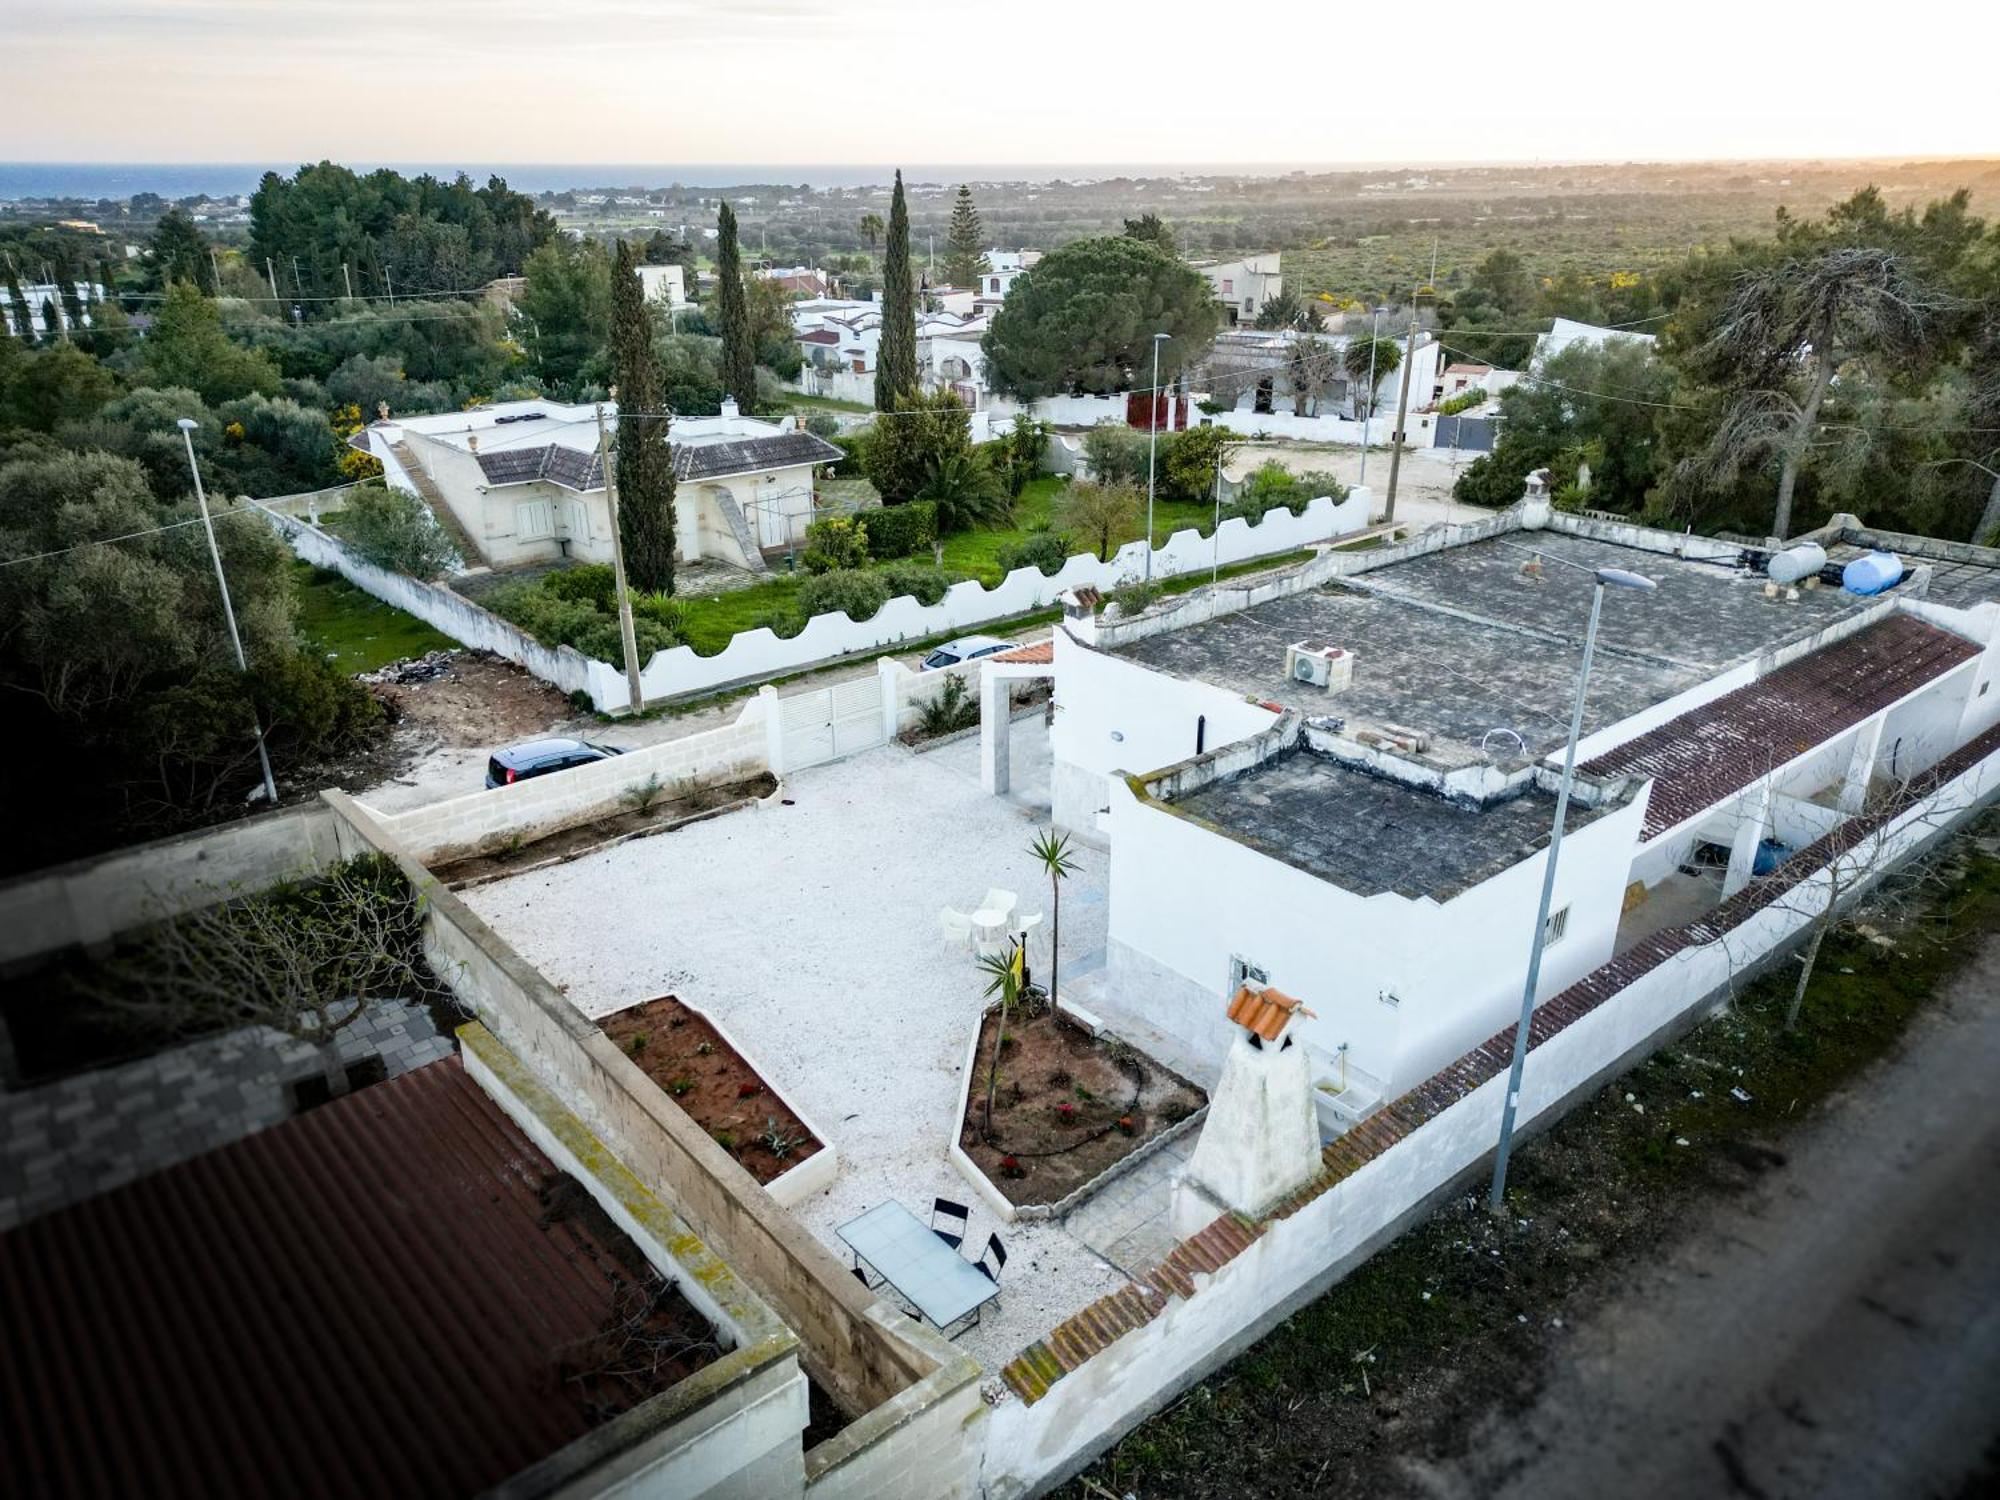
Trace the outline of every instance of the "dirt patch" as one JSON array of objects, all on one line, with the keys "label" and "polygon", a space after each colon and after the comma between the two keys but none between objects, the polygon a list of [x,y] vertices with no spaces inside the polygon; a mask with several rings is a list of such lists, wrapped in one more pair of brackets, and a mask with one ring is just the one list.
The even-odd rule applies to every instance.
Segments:
[{"label": "dirt patch", "polygon": [[962,1148],[1012,1204],[1053,1204],[1093,1179],[1151,1139],[1185,1119],[1206,1101],[1201,1090],[1115,1038],[1098,1039],[1046,1006],[1031,1015],[1018,1008],[1011,1014],[1002,1047],[990,1136],[985,1127],[986,1089],[998,1020],[997,1009],[983,1018],[973,1081],[960,1134]]},{"label": "dirt patch", "polygon": [[769,797],[777,788],[776,778],[766,772],[747,780],[695,788],[679,796],[663,796],[643,807],[635,806],[531,840],[435,866],[432,872],[451,889],[460,889],[524,871],[543,864],[573,858],[606,844],[668,831],[704,814],[721,811],[748,799]]},{"label": "dirt patch", "polygon": [[659,1086],[761,1183],[768,1183],[823,1148],[821,1143],[747,1062],[705,1019],[670,995],[603,1017],[601,1028]]},{"label": "dirt patch", "polygon": [[394,681],[394,668],[380,675],[387,680],[371,683],[371,689],[386,703],[399,727],[412,734],[429,736],[431,744],[484,747],[532,737],[575,714],[564,694],[507,660],[482,651],[444,652],[443,669],[406,681]]}]

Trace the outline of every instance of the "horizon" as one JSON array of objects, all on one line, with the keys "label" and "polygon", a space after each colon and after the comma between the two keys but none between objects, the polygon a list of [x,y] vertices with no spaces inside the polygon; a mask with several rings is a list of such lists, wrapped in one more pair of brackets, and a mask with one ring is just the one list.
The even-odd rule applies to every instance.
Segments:
[{"label": "horizon", "polygon": [[[916,137],[933,162],[978,167],[998,155],[1054,169],[1108,162],[1217,165],[1267,157],[1332,165],[1574,163],[1621,162],[1975,159],[2000,149],[1981,47],[1941,48],[1922,71],[1879,69],[1837,8],[1802,33],[1791,16],[1703,0],[1677,11],[1672,30],[1568,0],[1541,9],[1531,25],[1483,30],[1476,47],[1433,48],[1412,84],[1373,85],[1377,98],[1356,102],[1371,59],[1299,0],[1277,0],[1243,42],[1299,44],[1310,69],[1318,42],[1334,75],[1323,86],[1272,90],[1257,65],[1218,67],[1194,30],[1168,23],[1136,31],[1114,14],[1042,0],[1020,0],[997,27],[980,10],[907,0],[681,0],[665,7],[626,0],[576,0],[557,20],[520,0],[440,0],[416,13],[390,0],[358,0],[334,13],[288,7],[280,16],[244,0],[23,0],[9,26],[13,86],[0,101],[0,126],[25,163],[206,165],[235,163],[252,129],[272,160],[627,162],[648,157],[710,165],[781,163],[804,141],[825,166],[892,161]],[[1918,0],[1897,17],[1909,30],[1953,34],[1961,12],[1936,0]],[[1715,67],[1717,36],[1760,64],[1756,89]],[[516,78],[545,91],[548,109],[508,108]]]}]

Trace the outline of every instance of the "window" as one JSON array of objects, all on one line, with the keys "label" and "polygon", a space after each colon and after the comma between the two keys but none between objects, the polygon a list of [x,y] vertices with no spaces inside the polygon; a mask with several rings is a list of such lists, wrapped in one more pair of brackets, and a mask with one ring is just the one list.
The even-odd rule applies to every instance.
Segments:
[{"label": "window", "polygon": [[1544,947],[1552,946],[1561,941],[1566,934],[1567,924],[1570,908],[1566,906],[1554,912],[1548,917],[1544,932]]},{"label": "window", "polygon": [[1224,278],[1222,281],[1222,291],[1225,296],[1234,297],[1234,286],[1232,278]]},{"label": "window", "polygon": [[555,532],[553,503],[546,500],[517,504],[516,528],[518,536],[524,540],[553,539]]}]

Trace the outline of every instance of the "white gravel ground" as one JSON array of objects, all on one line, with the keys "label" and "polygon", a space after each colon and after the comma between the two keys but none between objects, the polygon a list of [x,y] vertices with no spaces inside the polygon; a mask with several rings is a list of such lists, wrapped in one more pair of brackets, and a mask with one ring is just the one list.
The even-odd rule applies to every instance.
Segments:
[{"label": "white gravel ground", "polygon": [[[1047,911],[1047,889],[1026,852],[1038,825],[1024,808],[981,792],[973,753],[917,755],[895,744],[787,780],[794,806],[737,814],[467,892],[466,900],[589,1014],[600,1015],[670,992],[719,1018],[760,1069],[835,1145],[841,1160],[836,1183],[794,1212],[845,1261],[835,1227],[890,1197],[925,1218],[936,1195],[975,1205],[968,1247],[1000,1228],[1009,1253],[999,1306],[958,1341],[991,1372],[1063,1318],[1124,1282],[1123,1275],[1059,1226],[1000,1226],[946,1160],[965,1051],[983,999],[973,958],[940,938],[939,907],[972,908],[994,884],[1020,893],[1023,911]],[[1080,849],[1078,873],[1065,884],[1063,952],[1080,955],[1104,944],[1106,858]],[[1014,754],[1046,753],[1045,730],[1029,722],[1016,725]],[[1032,959],[1046,962],[1046,922]]]}]

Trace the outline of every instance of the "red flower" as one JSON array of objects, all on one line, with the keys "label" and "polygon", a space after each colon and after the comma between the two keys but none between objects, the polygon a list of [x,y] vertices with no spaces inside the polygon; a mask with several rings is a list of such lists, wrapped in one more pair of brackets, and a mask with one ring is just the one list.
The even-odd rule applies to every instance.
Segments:
[{"label": "red flower", "polygon": [[762,1085],[752,1082],[746,1082],[739,1085],[737,1098],[743,1099],[752,1097],[762,1092]]},{"label": "red flower", "polygon": [[1116,1124],[1120,1132],[1127,1136],[1134,1135],[1136,1127],[1134,1121],[1130,1114],[1119,1118]]},{"label": "red flower", "polygon": [[1074,1104],[1065,1101],[1056,1105],[1056,1112],[1064,1122],[1074,1121],[1077,1112]]},{"label": "red flower", "polygon": [[1024,1175],[1024,1170],[1017,1158],[1011,1155],[1007,1155],[1002,1158],[999,1164],[1002,1174],[1011,1178],[1017,1178]]}]

